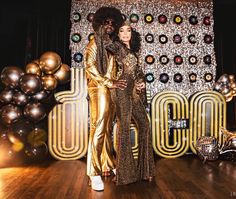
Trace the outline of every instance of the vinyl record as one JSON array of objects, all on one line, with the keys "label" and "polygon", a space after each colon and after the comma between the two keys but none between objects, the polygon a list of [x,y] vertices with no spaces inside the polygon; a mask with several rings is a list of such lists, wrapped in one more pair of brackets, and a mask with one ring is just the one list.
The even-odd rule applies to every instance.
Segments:
[{"label": "vinyl record", "polygon": [[173,20],[174,22],[175,23],[179,25],[180,24],[183,22],[183,18],[179,15],[175,15]]},{"label": "vinyl record", "polygon": [[203,24],[206,25],[211,25],[210,18],[210,16],[205,16],[203,20]]},{"label": "vinyl record", "polygon": [[122,14],[122,17],[125,22],[127,20],[127,16],[124,14]]},{"label": "vinyl record", "polygon": [[79,12],[74,12],[72,17],[74,22],[79,22],[81,20],[81,16]]},{"label": "vinyl record", "polygon": [[180,73],[176,73],[174,76],[174,81],[177,83],[181,83],[183,79],[182,75]]},{"label": "vinyl record", "polygon": [[133,13],[133,14],[130,15],[130,22],[133,23],[137,23],[139,20],[139,16],[138,15]]},{"label": "vinyl record", "polygon": [[211,56],[209,55],[207,55],[203,57],[203,60],[205,64],[211,64]]},{"label": "vinyl record", "polygon": [[72,33],[71,40],[75,43],[77,43],[81,41],[81,35],[78,33],[74,33],[73,35]]},{"label": "vinyl record", "polygon": [[149,33],[145,36],[145,41],[148,43],[153,43],[154,42],[154,38],[153,34]]},{"label": "vinyl record", "polygon": [[181,43],[182,41],[182,37],[178,34],[177,34],[173,36],[173,42],[177,44]]},{"label": "vinyl record", "polygon": [[191,15],[189,18],[189,23],[193,25],[196,25],[198,22],[197,16]]},{"label": "vinyl record", "polygon": [[153,55],[147,55],[145,58],[145,62],[148,64],[153,64],[155,61],[155,57],[154,59]]},{"label": "vinyl record", "polygon": [[90,33],[88,36],[88,40],[90,41],[94,36],[94,33]]},{"label": "vinyl record", "polygon": [[165,55],[161,55],[163,56],[160,56],[159,60],[161,64],[165,65],[169,62],[169,58]]},{"label": "vinyl record", "polygon": [[204,80],[207,82],[211,82],[213,79],[213,75],[210,73],[206,73],[204,76]]},{"label": "vinyl record", "polygon": [[166,35],[163,34],[159,36],[159,42],[162,44],[164,44],[168,42],[168,39]]},{"label": "vinyl record", "polygon": [[154,19],[152,15],[150,14],[146,14],[144,18],[144,21],[147,23],[152,23]]},{"label": "vinyl record", "polygon": [[191,83],[196,82],[197,78],[197,77],[196,73],[190,73],[189,75],[189,79]]},{"label": "vinyl record", "polygon": [[211,35],[206,34],[204,37],[204,41],[206,44],[210,44],[212,41],[213,40]]},{"label": "vinyl record", "polygon": [[154,77],[153,73],[147,73],[145,76],[145,78],[146,82],[151,83],[155,80]]},{"label": "vinyl record", "polygon": [[76,53],[75,53],[73,57],[74,61],[78,63],[82,62],[83,58],[83,57],[82,53],[78,53],[80,52]]},{"label": "vinyl record", "polygon": [[180,55],[176,55],[174,58],[174,63],[178,65],[181,65],[183,63],[183,59]]},{"label": "vinyl record", "polygon": [[195,44],[196,42],[195,34],[191,34],[188,36],[188,40],[191,44]]},{"label": "vinyl record", "polygon": [[192,55],[190,56],[189,56],[188,60],[190,64],[194,65],[194,64],[198,63],[196,62],[198,61],[196,56]]},{"label": "vinyl record", "polygon": [[158,16],[158,20],[160,24],[165,24],[167,21],[167,17],[164,15],[162,14]]},{"label": "vinyl record", "polygon": [[159,78],[160,82],[165,83],[167,83],[169,79],[169,77],[167,73],[163,73],[159,75],[161,76]]},{"label": "vinyl record", "polygon": [[90,22],[92,22],[94,17],[94,13],[89,13],[87,16],[87,20]]}]

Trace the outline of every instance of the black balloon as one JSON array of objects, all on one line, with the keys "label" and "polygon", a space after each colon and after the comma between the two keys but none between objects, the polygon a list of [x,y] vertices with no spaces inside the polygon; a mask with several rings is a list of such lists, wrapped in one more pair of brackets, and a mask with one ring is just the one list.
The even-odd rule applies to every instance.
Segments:
[{"label": "black balloon", "polygon": [[24,73],[22,69],[18,67],[14,66],[9,66],[7,67],[6,67],[2,70],[1,75],[1,80],[4,85],[11,88],[15,88],[18,87],[20,78],[24,75]]},{"label": "black balloon", "polygon": [[31,97],[33,99],[37,101],[40,101],[47,98],[49,95],[49,93],[44,90],[42,90],[40,91]]},{"label": "black balloon", "polygon": [[27,137],[29,133],[33,130],[33,126],[32,123],[31,123],[26,120],[19,120],[19,121],[12,125],[12,128],[13,136],[16,137],[16,138],[24,143],[28,142],[27,141]]},{"label": "black balloon", "polygon": [[2,122],[3,122],[8,125],[12,124],[18,121],[22,115],[22,112],[20,108],[14,105],[10,104],[3,106],[1,112],[1,118]]},{"label": "black balloon", "polygon": [[29,103],[25,106],[25,107],[23,111],[25,117],[32,121],[32,122],[36,123],[45,118],[46,114],[46,111],[43,105],[44,104],[42,104],[38,102],[34,103],[35,102],[31,102]]},{"label": "black balloon", "polygon": [[17,91],[14,91],[13,99],[13,103],[17,105],[22,106],[27,104],[30,98],[24,93],[20,91],[16,90]]},{"label": "black balloon", "polygon": [[34,74],[26,74],[22,76],[20,80],[20,87],[23,92],[28,95],[32,95],[38,92],[41,88],[41,82],[40,77]]},{"label": "black balloon", "polygon": [[6,90],[1,91],[0,96],[0,102],[3,103],[10,103],[12,101],[13,95],[13,90],[9,89],[11,90],[8,89],[4,89]]},{"label": "black balloon", "polygon": [[44,160],[47,157],[48,153],[48,148],[46,144],[44,144],[39,147],[31,146],[27,146],[25,150],[25,154],[27,158],[28,161],[36,162]]}]

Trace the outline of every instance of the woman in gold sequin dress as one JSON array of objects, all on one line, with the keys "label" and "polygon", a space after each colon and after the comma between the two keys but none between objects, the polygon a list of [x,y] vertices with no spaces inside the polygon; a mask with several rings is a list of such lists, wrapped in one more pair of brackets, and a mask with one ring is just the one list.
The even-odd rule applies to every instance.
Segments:
[{"label": "woman in gold sequin dress", "polygon": [[[151,139],[150,124],[144,104],[143,100],[145,85],[144,75],[139,64],[137,53],[140,47],[140,37],[138,33],[132,29],[126,21],[119,30],[119,41],[111,42],[110,40],[106,45],[106,49],[114,54],[118,67],[118,79],[125,79],[127,82],[127,86],[124,90],[116,89],[111,89],[112,97],[115,103],[116,107],[117,127],[118,131],[117,138],[116,171],[116,175],[115,180],[117,185],[128,184],[143,180],[151,180],[154,175],[154,160]],[[135,122],[138,130],[138,159],[136,160],[133,158],[130,134],[130,127],[131,119]],[[138,88],[134,87],[138,84]],[[137,91],[141,91],[138,94]]]}]

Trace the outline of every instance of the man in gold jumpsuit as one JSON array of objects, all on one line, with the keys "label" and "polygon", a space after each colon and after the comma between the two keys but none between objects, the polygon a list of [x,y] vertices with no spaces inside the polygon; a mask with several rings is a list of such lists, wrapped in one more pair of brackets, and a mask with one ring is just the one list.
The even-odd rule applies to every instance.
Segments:
[{"label": "man in gold jumpsuit", "polygon": [[85,61],[84,61],[86,72],[89,99],[90,117],[90,128],[89,143],[87,157],[87,175],[90,177],[92,189],[99,191],[104,190],[104,184],[101,178],[102,172],[111,170],[115,168],[114,158],[112,152],[112,138],[111,134],[112,130],[112,123],[114,116],[114,105],[111,100],[110,89],[123,89],[127,86],[125,80],[116,80],[116,67],[114,57],[106,51],[103,42],[103,38],[108,34],[111,38],[117,34],[118,28],[122,25],[123,19],[120,11],[113,7],[100,7],[94,15],[93,24],[93,28],[95,32],[93,40],[91,39],[85,50]]}]

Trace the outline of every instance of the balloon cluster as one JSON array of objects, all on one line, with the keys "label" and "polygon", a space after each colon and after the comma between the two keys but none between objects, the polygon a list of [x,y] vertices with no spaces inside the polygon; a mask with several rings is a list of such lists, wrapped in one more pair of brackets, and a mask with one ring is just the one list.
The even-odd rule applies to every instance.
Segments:
[{"label": "balloon cluster", "polygon": [[226,101],[227,102],[231,101],[234,96],[236,96],[236,83],[234,75],[223,74],[217,81],[214,86],[214,90],[215,90],[221,93],[225,97]]},{"label": "balloon cluster", "polygon": [[204,163],[208,160],[213,161],[213,160],[217,160],[219,158],[234,161],[236,160],[236,132],[231,132],[226,129],[223,127],[221,127],[220,131],[224,136],[224,140],[225,140],[221,148],[219,146],[217,139],[213,136],[203,136],[199,138],[197,140],[195,148],[200,159],[202,159]]},{"label": "balloon cluster", "polygon": [[236,161],[236,132],[231,132],[224,128],[221,128],[221,132],[224,136],[225,140],[223,145],[220,150],[220,155],[222,159],[230,160],[235,161]]},{"label": "balloon cluster", "polygon": [[52,102],[53,92],[57,87],[59,85],[69,82],[70,78],[70,67],[62,62],[60,56],[54,52],[49,51],[42,54],[39,59],[31,62],[26,65],[24,70],[16,66],[8,66],[4,68],[1,73],[1,81],[4,87],[4,88],[0,93],[0,147],[0,160],[2,156],[12,158],[14,154],[20,152],[29,160],[41,160],[46,157],[48,150],[46,142],[47,140],[47,122],[46,118],[49,111],[47,106]]}]

